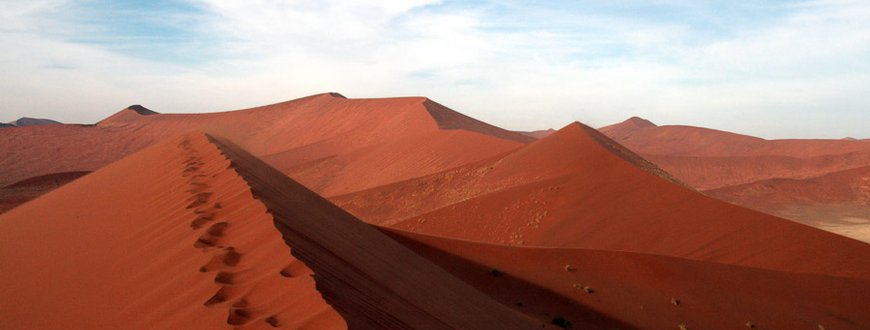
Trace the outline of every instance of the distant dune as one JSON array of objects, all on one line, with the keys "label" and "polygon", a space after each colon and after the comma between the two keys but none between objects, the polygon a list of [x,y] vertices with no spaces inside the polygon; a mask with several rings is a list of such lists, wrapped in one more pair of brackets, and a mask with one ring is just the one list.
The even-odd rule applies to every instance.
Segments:
[{"label": "distant dune", "polygon": [[[420,178],[334,198],[334,202],[364,220],[398,229],[431,235],[515,246],[571,247],[636,252],[783,271],[811,273],[870,279],[870,263],[852,263],[855,259],[870,258],[870,250],[867,244],[713,199],[682,185],[678,180],[585,125],[574,123],[549,136],[510,153],[466,166]],[[861,255],[844,255],[841,251],[852,251]]]},{"label": "distant dune", "polygon": [[231,160],[240,176],[247,181],[255,198],[261,200],[275,220],[275,224],[294,254],[314,270],[318,286],[324,297],[347,321],[350,328],[390,328],[515,329],[544,328],[546,323],[538,321],[500,304],[411,251],[280,173],[241,149],[217,138],[216,143],[223,153]]},{"label": "distant dune", "polygon": [[20,127],[33,126],[48,125],[63,124],[59,122],[49,119],[35,118],[23,117],[9,123],[0,123],[0,128],[5,127]]},{"label": "distant dune", "polygon": [[328,196],[351,192],[433,173],[514,149],[534,139],[486,124],[460,114],[425,98],[347,99],[335,93],[326,93],[263,107],[227,112],[203,114],[156,114],[140,106],[131,106],[92,126],[66,125],[20,128],[0,135],[0,153],[8,156],[0,160],[0,187],[31,177],[63,172],[92,171],[163,139],[194,130],[208,131],[228,137],[311,189]]},{"label": "distant dune", "polygon": [[0,303],[0,328],[56,328],[71,324],[79,328],[161,328],[210,329],[235,326],[298,328],[356,328],[430,328],[503,329],[540,328],[540,323],[495,301],[333,205],[237,147],[221,142],[210,142],[203,134],[193,134],[169,141],[126,158],[0,217],[0,277],[6,289]]},{"label": "distant dune", "polygon": [[870,161],[870,145],[858,141],[840,140],[769,140],[699,127],[638,125],[637,121],[644,120],[635,117],[619,124],[603,127],[600,131],[620,143],[656,163],[694,187],[703,190],[712,189],[774,178],[784,178],[801,179],[868,165]]},{"label": "distant dune", "polygon": [[[393,239],[375,230],[226,140],[189,133],[139,152],[0,216],[0,279],[6,288],[0,303],[0,325],[4,328],[52,328],[73,323],[80,328],[141,327],[203,329],[228,327],[279,328],[408,328],[521,329],[576,326],[601,328],[666,327],[682,324],[725,329],[749,323],[773,327],[844,326],[870,324],[861,303],[870,291],[870,273],[861,270],[867,264],[828,266],[842,258],[863,261],[870,247],[862,244],[841,249],[841,257],[792,267],[802,273],[782,272],[660,256],[603,250],[563,249],[536,249],[490,245],[388,230]],[[787,254],[765,252],[763,256],[789,262]],[[802,246],[796,255],[807,257],[808,246]],[[720,259],[733,251],[717,249]],[[567,129],[584,129],[576,123]],[[478,222],[465,228],[486,226]],[[797,300],[790,293],[801,291]]]},{"label": "distant dune", "polygon": [[806,179],[769,179],[741,185],[720,188],[706,191],[707,195],[739,205],[777,215],[870,243],[870,165],[859,168],[846,170]]},{"label": "distant dune", "polygon": [[49,174],[26,179],[9,185],[5,187],[0,187],[0,214],[23,203],[74,180],[89,173],[88,171],[82,171],[80,172],[65,172]]},{"label": "distant dune", "polygon": [[121,124],[138,120],[141,116],[158,115],[159,113],[152,110],[146,108],[140,105],[132,105],[108,117],[97,123],[97,125],[106,125]]},{"label": "distant dune", "polygon": [[[638,118],[599,131],[577,122],[539,136],[504,130],[458,113],[427,98],[348,99],[336,93],[326,93],[262,107],[210,114],[161,114],[140,106],[128,107],[94,125],[50,125],[7,129],[0,136],[0,207],[9,209],[0,218],[0,329],[112,328],[159,329],[272,328],[303,329],[622,329],[645,328],[710,329],[870,329],[865,299],[870,295],[870,244],[853,239],[870,234],[870,182],[863,140],[766,140],[703,128],[663,126]],[[772,213],[803,217],[808,226],[734,204]]]},{"label": "distant dune", "polygon": [[768,213],[822,228],[839,228],[835,232],[870,242],[870,231],[861,229],[858,233],[848,226],[839,226],[844,218],[870,219],[870,201],[863,192],[868,185],[866,172],[860,169],[870,165],[870,144],[855,139],[823,140],[768,140],[726,132],[690,126],[657,126],[643,119],[635,117],[621,123],[601,128],[602,132],[660,166],[688,184],[717,198]]}]

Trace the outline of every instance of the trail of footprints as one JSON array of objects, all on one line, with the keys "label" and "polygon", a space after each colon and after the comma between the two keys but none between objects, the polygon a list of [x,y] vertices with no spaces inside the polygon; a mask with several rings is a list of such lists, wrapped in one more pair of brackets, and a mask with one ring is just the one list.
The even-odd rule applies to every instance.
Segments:
[{"label": "trail of footprints", "polygon": [[[210,261],[198,269],[202,272],[215,272],[214,282],[221,285],[220,289],[203,304],[207,307],[222,307],[228,309],[227,324],[235,326],[245,326],[261,316],[251,308],[251,303],[244,297],[245,291],[234,284],[235,274],[234,269],[239,263],[243,256],[235,247],[224,244],[224,237],[231,223],[218,220],[217,213],[223,207],[219,201],[212,202],[213,192],[209,191],[211,187],[205,180],[210,176],[202,169],[205,164],[196,150],[191,146],[189,141],[185,140],[179,144],[186,158],[183,163],[184,167],[182,175],[188,179],[190,197],[186,208],[192,210],[195,217],[190,224],[191,230],[203,232],[192,245],[212,255]],[[276,315],[270,315],[262,320],[272,327],[278,327],[282,324]],[[283,277],[293,277],[288,267],[279,272]]]},{"label": "trail of footprints", "polygon": [[[210,176],[201,169],[205,164],[187,139],[179,144],[186,157],[182,175],[188,178],[189,189],[187,191],[190,195],[186,209],[191,209],[195,217],[190,226],[195,232],[207,227],[192,246],[212,255],[211,261],[199,268],[199,272],[215,272],[214,282],[221,285],[220,289],[203,304],[208,307],[224,307],[228,309],[227,324],[237,326],[244,326],[255,320],[255,313],[241,288],[235,287],[233,269],[237,266],[243,256],[235,247],[222,244],[222,239],[231,225],[225,221],[217,221],[216,213],[223,207],[220,202],[210,202],[213,192],[209,191],[210,186],[205,180]],[[280,327],[281,323],[277,315],[270,315],[262,320],[272,327]],[[551,323],[568,329],[572,323],[559,316],[553,318]],[[289,278],[295,277],[292,263],[280,271],[281,276]],[[572,287],[591,295],[595,290],[587,285],[576,283]],[[564,272],[575,272],[576,268],[571,265],[565,265]],[[680,300],[671,297],[671,305],[680,306]],[[498,277],[503,273],[493,268],[491,276]],[[756,328],[755,324],[750,321],[745,324],[750,329]],[[681,322],[677,327],[684,330],[689,328]],[[824,330],[824,326],[819,323],[818,328]],[[524,303],[518,302],[517,306],[522,307]],[[521,234],[511,239],[522,238]],[[641,305],[640,310],[646,309]]]}]

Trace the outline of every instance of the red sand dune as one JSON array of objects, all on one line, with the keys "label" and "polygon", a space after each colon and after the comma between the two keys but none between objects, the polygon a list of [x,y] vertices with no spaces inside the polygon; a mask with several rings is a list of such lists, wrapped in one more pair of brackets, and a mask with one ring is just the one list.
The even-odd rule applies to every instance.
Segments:
[{"label": "red sand dune", "polygon": [[[537,328],[539,322],[503,306],[365,224],[236,147],[224,143],[212,144],[203,134],[191,134],[137,153],[0,216],[0,294],[0,328],[220,328],[230,326],[305,328],[313,329],[354,327],[441,328]],[[317,286],[333,306],[327,305],[316,289],[311,270],[315,270]]]},{"label": "red sand dune", "polygon": [[419,233],[501,244],[573,247],[637,252],[785,271],[814,273],[870,279],[870,264],[854,261],[870,258],[870,249],[863,243],[716,200],[684,187],[659,169],[616,144],[593,129],[574,123],[547,137],[508,154],[442,173],[334,198],[336,203],[365,221]]},{"label": "red sand dune", "polygon": [[231,139],[305,185],[326,196],[346,193],[433,173],[511,150],[534,139],[483,123],[460,114],[425,98],[417,97],[378,99],[347,99],[337,94],[329,93],[251,109],[219,113],[197,114],[157,114],[138,105],[125,109],[93,126],[73,125],[58,125],[16,128],[0,134],[0,154],[6,155],[0,162],[0,187],[31,177],[62,172],[94,170],[163,139],[183,133],[197,130],[213,132]]},{"label": "red sand dune", "polygon": [[838,140],[770,140],[704,128],[688,126],[657,126],[646,120],[635,117],[621,123],[599,128],[602,133],[657,164],[685,182],[698,189],[705,190],[775,178],[786,178],[801,179],[868,165],[870,161],[870,145],[860,141]]},{"label": "red sand dune", "polygon": [[657,126],[648,121],[635,117],[621,123],[601,128],[602,132],[659,165],[685,182],[717,198],[746,207],[829,230],[858,239],[870,242],[870,204],[861,192],[866,183],[864,179],[869,177],[863,168],[870,166],[870,145],[861,140],[850,139],[830,140],[769,140],[702,128],[685,126]]},{"label": "red sand dune", "polygon": [[290,327],[342,327],[344,322],[322,299],[316,290],[308,268],[290,255],[264,206],[253,198],[247,185],[230,167],[230,162],[201,137],[184,143],[177,139],[135,154],[10,211],[0,217],[0,277],[4,284],[0,301],[0,328],[196,328],[218,328],[232,324],[278,324]]},{"label": "red sand dune", "polygon": [[[870,314],[866,313],[866,298],[870,293],[870,281],[822,275],[801,274],[719,264],[638,253],[579,249],[509,247],[448,239],[392,230],[386,230],[389,234],[437,264],[503,302],[528,313],[537,313],[544,317],[561,318],[579,328],[619,328],[676,329],[681,323],[690,329],[732,329],[743,328],[750,324],[760,329],[860,329],[870,326]],[[624,324],[614,326],[613,320]]]},{"label": "red sand dune", "polygon": [[846,170],[808,179],[769,179],[741,185],[727,187],[705,191],[707,195],[745,207],[777,215],[842,235],[870,243],[870,165],[859,168]]},{"label": "red sand dune", "polygon": [[[0,291],[0,328],[226,328],[401,328],[526,329],[556,326],[586,328],[677,327],[727,329],[749,324],[760,327],[785,328],[822,326],[832,328],[862,328],[870,324],[862,302],[870,292],[869,277],[851,278],[817,273],[801,274],[628,252],[499,246],[390,230],[383,235],[223,138],[191,133],[132,155],[0,216]],[[860,263],[860,252],[845,250]]]},{"label": "red sand dune", "polygon": [[315,270],[318,288],[330,304],[340,312],[351,328],[409,328],[418,329],[441,328],[464,329],[526,329],[546,326],[500,304],[394,241],[256,158],[225,140],[217,139],[216,143],[232,162],[238,172],[249,184],[253,195],[262,202],[274,217],[276,226],[295,255]]},{"label": "red sand dune", "polygon": [[802,179],[769,179],[741,185],[726,187],[705,191],[705,194],[740,205],[748,205],[752,204],[758,207],[775,207],[792,203],[796,204],[803,203],[851,203],[870,206],[870,166],[836,172],[817,177]]},{"label": "red sand dune", "polygon": [[5,212],[23,203],[85,175],[91,172],[84,171],[82,172],[65,172],[49,174],[26,179],[9,185],[5,187],[0,187],[0,213]]},{"label": "red sand dune", "polygon": [[[587,328],[870,328],[864,301],[870,292],[870,245],[713,199],[694,190],[665,171],[597,131],[576,122],[538,141],[476,121],[424,98],[348,100],[336,94],[323,94],[269,106],[217,114],[165,115],[132,106],[92,127],[55,125],[0,136],[0,145],[11,157],[0,160],[4,184],[39,186],[64,180],[52,173],[102,168],[0,216],[0,328],[203,328],[240,327],[263,328],[537,328],[552,326]],[[850,198],[841,185],[866,172],[855,168],[817,182],[791,181],[778,191],[830,189],[839,200]],[[768,155],[767,146],[726,145],[756,140],[733,135],[734,142],[709,142],[710,149]],[[827,144],[808,148],[808,157],[840,157],[822,153]],[[651,122],[631,120],[632,130],[655,130]],[[800,151],[787,144],[774,158]],[[176,134],[202,129],[215,133],[216,138],[199,133]],[[105,167],[105,163],[146,148]],[[381,226],[379,231],[357,219]],[[736,191],[757,192],[748,186]]]}]

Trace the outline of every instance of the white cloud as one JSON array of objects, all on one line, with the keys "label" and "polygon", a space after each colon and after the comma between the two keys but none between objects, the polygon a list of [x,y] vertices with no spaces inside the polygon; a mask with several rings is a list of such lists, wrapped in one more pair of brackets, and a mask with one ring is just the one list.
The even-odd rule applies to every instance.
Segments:
[{"label": "white cloud", "polygon": [[[81,43],[75,36],[110,32],[81,24],[74,3],[50,0],[13,2],[0,0],[0,71],[0,109],[3,121],[27,114],[79,121],[94,121],[132,102],[169,112],[214,111],[259,105],[326,91],[337,91],[351,97],[425,95],[470,115],[514,130],[559,127],[574,119],[601,126],[638,114],[658,122],[702,125],[769,137],[869,137],[870,108],[863,99],[870,91],[870,6],[858,1],[818,1],[765,8],[751,25],[705,4],[669,3],[662,17],[694,15],[690,20],[638,17],[621,10],[549,7],[507,2],[460,5],[435,1],[372,1],[350,0],[312,1],[253,1],[193,0],[191,4],[202,11],[186,27],[207,39],[186,41],[216,43],[199,49],[184,43],[159,46],[194,51],[202,61],[175,62],[122,53],[100,44]],[[707,20],[710,26],[699,26],[698,20]]]}]

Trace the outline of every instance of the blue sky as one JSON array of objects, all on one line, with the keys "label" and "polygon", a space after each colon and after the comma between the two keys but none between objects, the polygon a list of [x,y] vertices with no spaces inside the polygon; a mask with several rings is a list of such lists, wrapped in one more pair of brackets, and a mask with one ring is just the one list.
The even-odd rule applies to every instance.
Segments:
[{"label": "blue sky", "polygon": [[160,112],[213,112],[256,106],[333,90],[350,97],[425,95],[461,112],[506,128],[521,130],[558,128],[576,119],[597,127],[638,115],[660,124],[686,124],[716,128],[770,138],[870,138],[870,5],[865,1],[559,1],[537,2],[501,0],[484,1],[380,0],[275,1],[173,0],[146,1],[72,0],[0,0],[0,121],[10,121],[22,116],[47,117],[69,122],[94,122],[130,104],[141,104]]}]

